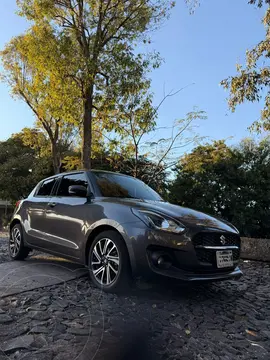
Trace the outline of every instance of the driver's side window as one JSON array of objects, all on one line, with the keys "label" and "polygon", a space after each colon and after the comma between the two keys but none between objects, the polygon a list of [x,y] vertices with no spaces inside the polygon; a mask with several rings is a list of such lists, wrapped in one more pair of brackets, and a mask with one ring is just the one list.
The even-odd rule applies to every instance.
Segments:
[{"label": "driver's side window", "polygon": [[88,186],[88,182],[85,173],[75,173],[77,174],[72,174],[64,176],[61,180],[61,182],[57,192],[56,196],[63,197],[70,197],[73,196],[69,194],[69,187],[75,185],[79,185],[84,186],[87,190]]}]

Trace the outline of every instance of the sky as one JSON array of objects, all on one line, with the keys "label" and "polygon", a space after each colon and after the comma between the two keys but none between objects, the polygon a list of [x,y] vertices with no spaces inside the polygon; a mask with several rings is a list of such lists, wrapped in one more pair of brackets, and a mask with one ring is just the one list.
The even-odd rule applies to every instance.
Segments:
[{"label": "sky", "polygon": [[[171,17],[152,37],[152,42],[148,50],[154,49],[160,53],[164,60],[162,66],[151,74],[155,105],[159,103],[163,96],[164,88],[166,93],[187,87],[178,94],[166,100],[160,110],[158,122],[158,126],[170,126],[174,120],[182,118],[196,107],[206,112],[208,119],[201,121],[197,130],[200,135],[210,140],[221,139],[226,139],[230,142],[236,143],[243,138],[250,135],[248,128],[260,115],[261,103],[247,103],[239,106],[234,114],[229,111],[226,100],[228,93],[219,85],[220,81],[229,76],[236,74],[236,63],[244,63],[246,50],[251,48],[264,38],[265,34],[264,26],[261,21],[265,10],[247,4],[248,0],[201,0],[201,6],[191,15],[183,0],[176,0],[177,6],[173,9]],[[23,102],[12,98],[7,85],[0,83],[0,141],[6,139],[12,134],[18,132],[24,127],[33,125],[34,118],[31,112]],[[21,34],[29,25],[26,21],[15,14],[16,8],[16,0],[2,0],[0,16],[0,50],[14,36]]]}]

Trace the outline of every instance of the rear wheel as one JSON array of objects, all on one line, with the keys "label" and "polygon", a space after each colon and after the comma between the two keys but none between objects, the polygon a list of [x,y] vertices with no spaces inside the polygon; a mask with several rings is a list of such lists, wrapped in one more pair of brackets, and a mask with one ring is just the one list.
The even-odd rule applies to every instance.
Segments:
[{"label": "rear wheel", "polygon": [[97,287],[107,292],[121,291],[128,287],[130,282],[130,270],[129,257],[123,238],[115,231],[105,231],[99,234],[94,240],[90,248],[88,262],[91,280]]},{"label": "rear wheel", "polygon": [[9,241],[9,253],[12,260],[24,260],[28,255],[31,250],[31,249],[28,248],[24,246],[23,237],[23,233],[22,228],[20,224],[16,224],[11,230],[11,233]]}]

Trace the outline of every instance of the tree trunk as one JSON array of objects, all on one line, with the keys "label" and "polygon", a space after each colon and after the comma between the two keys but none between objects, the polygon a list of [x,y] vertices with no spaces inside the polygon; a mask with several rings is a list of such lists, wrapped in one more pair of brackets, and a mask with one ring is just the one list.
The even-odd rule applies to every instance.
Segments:
[{"label": "tree trunk", "polygon": [[138,146],[139,145],[135,144],[135,164],[134,173],[134,177],[137,178],[138,176]]},{"label": "tree trunk", "polygon": [[52,159],[53,163],[54,172],[55,174],[59,174],[60,172],[61,164],[60,157],[58,153],[58,150],[57,143],[55,140],[51,142]]},{"label": "tree trunk", "polygon": [[92,115],[93,101],[92,97],[93,93],[93,86],[91,86],[87,91],[84,106],[83,130],[82,156],[82,165],[85,170],[90,170],[91,168],[91,164],[92,142]]}]

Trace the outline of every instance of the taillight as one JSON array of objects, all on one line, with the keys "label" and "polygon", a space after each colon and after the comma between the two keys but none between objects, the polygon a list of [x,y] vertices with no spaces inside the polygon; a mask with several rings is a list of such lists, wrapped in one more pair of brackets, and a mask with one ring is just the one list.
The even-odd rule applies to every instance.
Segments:
[{"label": "taillight", "polygon": [[16,203],[16,208],[20,205],[21,201],[22,200],[18,200]]}]

